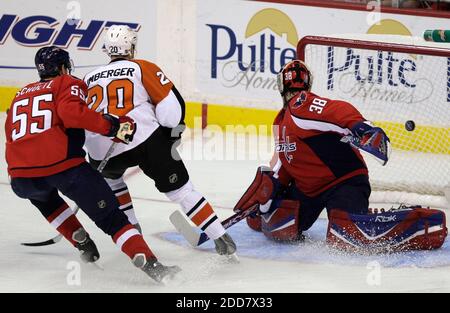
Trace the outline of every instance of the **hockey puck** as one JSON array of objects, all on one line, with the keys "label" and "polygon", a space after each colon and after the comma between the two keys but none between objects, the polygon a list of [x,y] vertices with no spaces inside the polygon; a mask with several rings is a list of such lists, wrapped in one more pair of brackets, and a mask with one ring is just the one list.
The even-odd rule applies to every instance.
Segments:
[{"label": "hockey puck", "polygon": [[414,131],[416,126],[414,121],[410,120],[405,123],[405,127],[407,131]]}]

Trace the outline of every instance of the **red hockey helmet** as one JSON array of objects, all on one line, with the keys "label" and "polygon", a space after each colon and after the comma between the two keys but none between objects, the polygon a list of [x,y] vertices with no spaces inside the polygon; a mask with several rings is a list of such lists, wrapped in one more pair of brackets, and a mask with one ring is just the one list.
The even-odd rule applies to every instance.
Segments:
[{"label": "red hockey helmet", "polygon": [[313,76],[305,63],[299,60],[293,60],[285,65],[278,74],[277,79],[278,88],[282,96],[289,92],[294,92],[307,91],[311,90],[313,80]]}]

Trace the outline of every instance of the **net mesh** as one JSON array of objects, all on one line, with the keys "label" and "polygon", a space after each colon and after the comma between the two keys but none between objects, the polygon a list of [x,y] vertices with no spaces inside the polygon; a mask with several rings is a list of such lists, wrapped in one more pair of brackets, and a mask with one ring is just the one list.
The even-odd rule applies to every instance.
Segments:
[{"label": "net mesh", "polygon": [[323,97],[345,100],[356,106],[366,118],[384,129],[390,138],[394,150],[387,166],[383,167],[371,158],[366,156],[369,168],[372,186],[376,190],[402,191],[428,195],[444,196],[446,190],[450,185],[450,49],[447,56],[426,55],[416,46],[407,46],[407,51],[399,52],[391,47],[384,49],[380,42],[376,50],[369,49],[360,42],[356,42],[348,47],[339,47],[339,43],[321,42],[317,40],[299,49],[314,76],[313,92]]}]

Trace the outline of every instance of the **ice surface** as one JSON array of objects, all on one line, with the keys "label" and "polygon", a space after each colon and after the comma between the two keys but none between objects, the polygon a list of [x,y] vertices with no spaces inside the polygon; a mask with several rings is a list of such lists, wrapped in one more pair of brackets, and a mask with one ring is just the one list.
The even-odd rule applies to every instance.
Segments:
[{"label": "ice surface", "polygon": [[[234,226],[231,230],[239,247],[241,263],[237,265],[223,263],[221,258],[213,253],[210,247],[195,250],[187,245],[174,230],[168,219],[170,213],[177,209],[177,205],[169,203],[165,197],[157,192],[152,182],[140,173],[130,170],[128,180],[138,217],[143,227],[145,237],[163,263],[180,265],[183,269],[179,280],[164,287],[155,285],[131,265],[128,259],[120,253],[108,237],[103,234],[81,213],[80,218],[96,242],[102,255],[101,262],[104,272],[90,265],[81,265],[81,285],[70,285],[72,261],[78,262],[77,252],[64,241],[50,247],[28,248],[20,246],[20,242],[46,240],[56,233],[29,203],[16,197],[10,189],[5,169],[5,162],[3,158],[0,167],[0,199],[2,206],[0,210],[0,292],[12,291],[27,292],[321,292],[383,292],[450,291],[450,249],[448,243],[441,251],[366,257],[340,254],[329,250],[323,245],[326,221],[321,219],[309,233],[309,240],[306,244],[294,245],[281,245],[268,241],[261,235],[246,228],[244,223]],[[248,161],[197,161],[187,155],[187,164],[193,181],[198,188],[215,206],[220,218],[226,218],[232,214],[231,208],[252,179],[257,166],[271,154],[263,152],[259,159]],[[370,284],[373,271],[377,263],[381,266],[380,284]],[[4,147],[2,143],[0,153],[4,156]],[[4,143],[3,132],[0,138]],[[0,120],[4,124],[4,115]],[[185,140],[190,142],[190,135]]]},{"label": "ice surface", "polygon": [[[359,266],[365,266],[371,262],[378,262],[382,266],[388,268],[414,267],[423,268],[430,268],[446,266],[450,266],[450,242],[446,242],[442,249],[435,251],[427,251],[396,253],[387,255],[357,255],[336,250],[328,247],[325,242],[325,236],[328,224],[326,219],[321,218],[308,232],[303,233],[306,237],[305,242],[288,244],[284,243],[279,243],[268,239],[260,233],[253,231],[247,226],[245,222],[238,224],[230,229],[230,234],[235,238],[244,238],[246,239],[239,243],[239,256],[246,257],[262,260],[269,260],[293,262],[297,262],[307,264],[337,264],[346,266],[350,265]],[[190,246],[178,232],[166,232],[159,235],[159,236],[169,241],[186,247]],[[212,242],[207,242],[199,248],[200,250],[214,252],[214,246]]]}]

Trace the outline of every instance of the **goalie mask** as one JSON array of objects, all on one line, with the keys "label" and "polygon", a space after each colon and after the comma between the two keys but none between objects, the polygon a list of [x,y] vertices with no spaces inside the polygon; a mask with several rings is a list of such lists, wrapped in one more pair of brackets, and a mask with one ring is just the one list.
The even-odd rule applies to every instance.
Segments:
[{"label": "goalie mask", "polygon": [[129,26],[125,25],[112,25],[108,30],[105,37],[103,49],[110,57],[115,56],[134,56],[135,51],[137,43],[137,36],[136,32],[132,30]]},{"label": "goalie mask", "polygon": [[311,73],[305,63],[299,60],[293,60],[285,65],[278,74],[277,79],[278,88],[280,93],[283,97],[289,93],[295,94],[293,93],[304,91],[310,91],[312,86],[313,78]]}]

